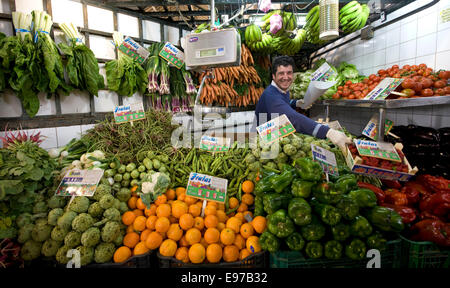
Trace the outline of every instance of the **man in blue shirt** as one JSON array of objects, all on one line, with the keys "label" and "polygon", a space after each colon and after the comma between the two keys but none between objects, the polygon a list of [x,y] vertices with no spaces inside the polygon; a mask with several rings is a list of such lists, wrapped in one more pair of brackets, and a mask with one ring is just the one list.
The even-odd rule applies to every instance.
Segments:
[{"label": "man in blue shirt", "polygon": [[293,68],[295,64],[294,60],[288,56],[279,56],[274,59],[272,65],[272,83],[265,89],[258,102],[255,109],[256,119],[256,123],[254,123],[254,127],[258,126],[278,116],[285,114],[295,128],[297,132],[310,135],[322,139],[328,138],[333,143],[339,147],[345,154],[345,144],[351,143],[351,139],[341,132],[330,128],[328,126],[320,124],[298,112],[294,109],[297,107],[297,100],[290,100],[289,88],[293,81]]}]

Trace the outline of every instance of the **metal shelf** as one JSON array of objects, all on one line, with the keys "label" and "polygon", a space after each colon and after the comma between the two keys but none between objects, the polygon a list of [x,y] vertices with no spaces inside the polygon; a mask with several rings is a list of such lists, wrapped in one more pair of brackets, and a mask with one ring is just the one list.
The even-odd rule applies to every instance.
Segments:
[{"label": "metal shelf", "polygon": [[438,96],[426,97],[403,99],[379,100],[336,100],[332,99],[319,101],[315,104],[330,106],[360,107],[363,108],[379,108],[392,109],[413,107],[446,104],[450,104],[450,95],[448,96]]}]

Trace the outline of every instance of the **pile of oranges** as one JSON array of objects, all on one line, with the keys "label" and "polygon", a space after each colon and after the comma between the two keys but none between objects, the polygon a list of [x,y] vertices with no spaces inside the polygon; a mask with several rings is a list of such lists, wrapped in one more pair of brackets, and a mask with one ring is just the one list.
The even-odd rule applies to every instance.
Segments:
[{"label": "pile of oranges", "polygon": [[250,255],[261,251],[258,235],[266,229],[266,217],[258,216],[253,218],[252,212],[247,209],[254,203],[253,189],[254,185],[252,181],[247,180],[242,183],[242,194],[240,202],[236,197],[229,197],[228,204],[230,210],[235,209],[232,213],[226,213],[224,204],[208,200],[202,215],[203,200],[192,197],[186,195],[186,189],[182,187],[167,190],[165,194],[159,196],[148,208],[137,195],[133,195],[128,202],[129,210],[122,215],[122,221],[128,228],[123,240],[123,245],[117,249],[114,255],[114,262],[122,262],[134,255],[144,254],[151,250],[158,250],[162,256],[173,257],[185,263],[192,263],[196,264],[207,263],[232,262],[242,260]]}]

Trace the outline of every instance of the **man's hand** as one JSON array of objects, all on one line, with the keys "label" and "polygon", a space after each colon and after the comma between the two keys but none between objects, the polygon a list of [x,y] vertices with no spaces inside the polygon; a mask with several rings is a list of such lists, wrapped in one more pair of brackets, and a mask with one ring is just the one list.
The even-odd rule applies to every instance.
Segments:
[{"label": "man's hand", "polygon": [[350,137],[347,137],[345,133],[333,129],[329,129],[329,130],[326,135],[327,138],[333,143],[339,147],[344,155],[345,157],[346,155],[346,150],[347,152],[346,145],[347,144],[353,143]]}]

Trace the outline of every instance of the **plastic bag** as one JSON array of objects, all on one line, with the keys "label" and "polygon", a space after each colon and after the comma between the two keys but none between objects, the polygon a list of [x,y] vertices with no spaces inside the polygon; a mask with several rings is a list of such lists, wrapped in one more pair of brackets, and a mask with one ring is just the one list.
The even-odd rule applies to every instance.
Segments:
[{"label": "plastic bag", "polygon": [[259,0],[258,7],[258,9],[264,12],[265,13],[271,9],[271,0]]},{"label": "plastic bag", "polygon": [[281,29],[282,29],[282,25],[283,25],[282,21],[282,17],[281,16],[277,14],[273,14],[270,18],[270,33],[275,34]]}]

